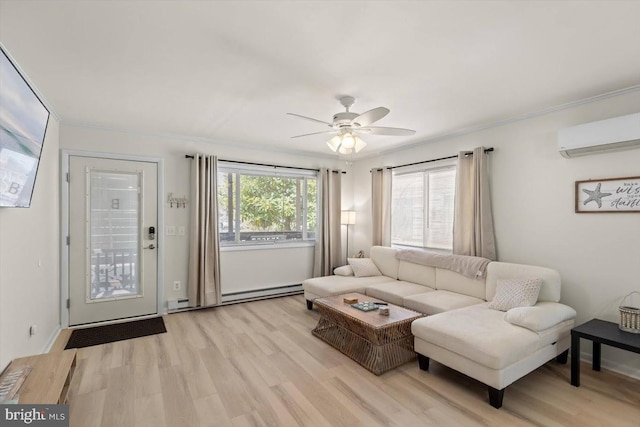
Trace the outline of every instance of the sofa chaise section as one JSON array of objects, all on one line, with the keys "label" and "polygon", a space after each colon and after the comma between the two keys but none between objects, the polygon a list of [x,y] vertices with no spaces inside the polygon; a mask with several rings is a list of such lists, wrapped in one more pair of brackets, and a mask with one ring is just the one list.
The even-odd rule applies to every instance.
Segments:
[{"label": "sofa chaise section", "polygon": [[505,387],[554,358],[562,363],[566,362],[570,340],[570,330],[574,326],[575,310],[560,303],[560,276],[556,271],[548,268],[517,264],[493,262],[488,265],[486,283],[487,301],[493,300],[498,280],[538,278],[543,280],[537,303],[531,307],[518,307],[505,312],[489,308],[489,302],[452,310],[417,320],[412,323],[415,351],[419,354],[420,369],[428,370],[429,360],[433,359],[482,382],[488,386],[490,404],[497,408],[501,407]]}]

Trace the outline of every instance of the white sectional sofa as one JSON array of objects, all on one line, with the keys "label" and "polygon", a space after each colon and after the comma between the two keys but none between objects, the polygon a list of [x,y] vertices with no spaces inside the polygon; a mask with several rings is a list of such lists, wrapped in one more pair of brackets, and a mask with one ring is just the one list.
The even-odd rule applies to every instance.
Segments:
[{"label": "white sectional sofa", "polygon": [[[570,339],[570,331],[574,324],[575,310],[560,303],[561,283],[559,273],[549,268],[501,262],[489,262],[482,277],[471,278],[448,269],[419,264],[397,259],[398,249],[376,246],[371,248],[370,257],[382,275],[359,277],[351,275],[337,275],[308,279],[302,282],[308,309],[313,309],[313,299],[351,292],[357,292],[424,313],[428,316],[412,322],[412,331],[420,368],[427,371],[430,358],[485,383],[488,387],[490,405],[501,408],[505,387],[554,358],[562,363],[566,363]],[[505,312],[490,308],[499,280],[539,279],[542,283],[535,306],[513,308]]]}]

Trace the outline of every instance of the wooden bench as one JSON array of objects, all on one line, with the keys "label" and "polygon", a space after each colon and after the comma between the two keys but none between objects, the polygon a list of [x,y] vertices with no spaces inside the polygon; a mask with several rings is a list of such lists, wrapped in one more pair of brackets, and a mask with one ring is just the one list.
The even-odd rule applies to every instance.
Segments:
[{"label": "wooden bench", "polygon": [[25,366],[31,366],[31,370],[18,393],[20,404],[66,404],[68,388],[76,365],[76,349],[61,351],[20,358],[13,360],[2,376]]}]

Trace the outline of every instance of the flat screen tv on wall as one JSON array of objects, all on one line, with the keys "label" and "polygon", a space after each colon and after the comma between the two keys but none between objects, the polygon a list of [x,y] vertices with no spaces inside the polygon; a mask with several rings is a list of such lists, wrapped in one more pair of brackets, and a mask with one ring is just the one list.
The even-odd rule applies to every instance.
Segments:
[{"label": "flat screen tv on wall", "polygon": [[5,51],[0,47],[1,54],[0,59],[0,207],[26,207],[30,206],[44,140],[50,113],[9,58]]}]

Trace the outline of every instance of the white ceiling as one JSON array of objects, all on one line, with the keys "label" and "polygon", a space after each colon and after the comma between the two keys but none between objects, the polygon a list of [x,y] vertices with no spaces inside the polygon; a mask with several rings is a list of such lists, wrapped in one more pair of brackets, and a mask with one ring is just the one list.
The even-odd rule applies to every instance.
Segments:
[{"label": "white ceiling", "polygon": [[342,109],[336,98],[347,93],[358,98],[351,111],[360,112],[386,105],[392,112],[375,125],[417,129],[413,137],[368,136],[361,156],[429,140],[464,129],[481,126],[606,93],[640,85],[640,1],[421,1],[315,1],[0,1],[0,41],[29,76],[64,123],[87,124],[144,132],[181,135],[240,144],[327,154],[326,137],[318,136],[291,140],[290,136],[326,130],[322,125],[285,115],[292,112],[326,121]]}]

